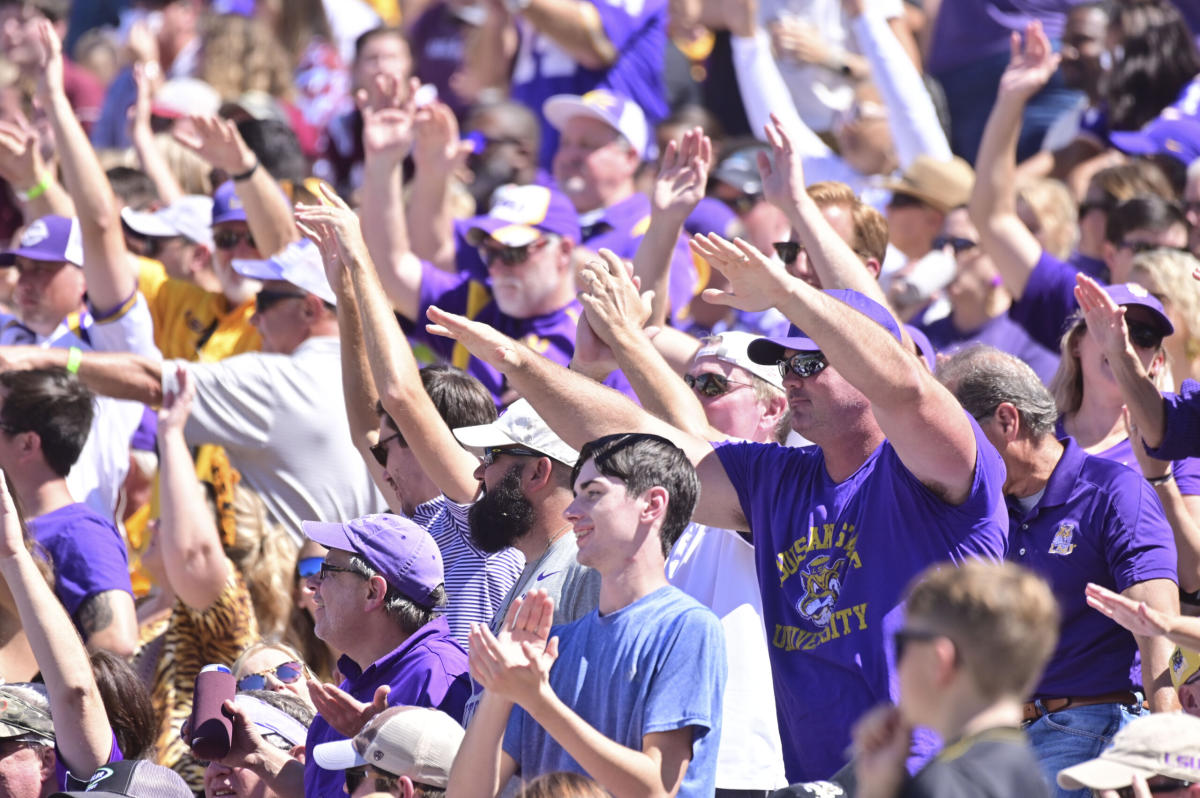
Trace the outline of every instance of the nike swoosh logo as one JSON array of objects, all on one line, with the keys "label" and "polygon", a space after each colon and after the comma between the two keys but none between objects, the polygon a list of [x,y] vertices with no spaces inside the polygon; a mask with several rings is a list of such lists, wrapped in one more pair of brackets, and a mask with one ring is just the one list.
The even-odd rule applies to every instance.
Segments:
[{"label": "nike swoosh logo", "polygon": [[561,571],[553,571],[555,572],[543,573],[538,575],[535,581],[541,581],[560,572]]}]

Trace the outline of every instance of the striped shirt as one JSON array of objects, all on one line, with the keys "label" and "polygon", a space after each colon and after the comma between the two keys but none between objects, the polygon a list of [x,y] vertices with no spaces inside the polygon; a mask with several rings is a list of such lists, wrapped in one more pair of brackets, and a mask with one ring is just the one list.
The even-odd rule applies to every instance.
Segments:
[{"label": "striped shirt", "polygon": [[451,633],[466,647],[471,623],[489,624],[524,568],[524,556],[512,547],[490,555],[477,547],[470,537],[468,515],[471,504],[457,504],[443,495],[416,506],[411,519],[427,530],[438,545],[443,558],[448,606],[447,617]]}]

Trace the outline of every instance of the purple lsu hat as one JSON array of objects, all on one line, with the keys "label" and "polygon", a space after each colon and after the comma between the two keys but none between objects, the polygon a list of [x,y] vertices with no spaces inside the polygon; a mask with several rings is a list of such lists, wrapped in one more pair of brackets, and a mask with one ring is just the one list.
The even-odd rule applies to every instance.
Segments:
[{"label": "purple lsu hat", "polygon": [[496,190],[488,214],[475,217],[467,223],[467,242],[476,247],[489,237],[507,246],[524,246],[540,238],[543,233],[556,234],[577,243],[582,239],[577,212],[567,196],[548,186],[507,184]]},{"label": "purple lsu hat", "polygon": [[1134,306],[1144,307],[1150,312],[1151,322],[1164,338],[1174,333],[1174,328],[1159,300],[1148,292],[1146,288],[1136,283],[1124,283],[1107,286],[1105,290],[1116,304],[1127,307]]},{"label": "purple lsu hat", "polygon": [[24,257],[34,261],[67,262],[82,267],[83,255],[80,230],[76,219],[53,215],[47,215],[37,219],[27,226],[20,236],[17,247],[0,253],[0,266],[13,266],[17,257]]},{"label": "purple lsu hat", "polygon": [[383,576],[386,582],[417,603],[428,605],[431,593],[444,582],[443,558],[435,541],[426,530],[408,519],[391,514],[377,514],[360,517],[343,523],[304,521],[302,527],[304,535],[329,549],[337,549],[358,554]]},{"label": "purple lsu hat", "polygon": [[[794,323],[790,328],[786,337],[760,338],[752,342],[748,348],[748,355],[754,362],[766,365],[774,364],[782,360],[784,350],[811,351],[820,351],[820,346],[805,335]],[[903,338],[900,326],[888,310],[878,303],[859,292],[848,289],[828,289],[823,292],[863,314],[886,329],[896,340],[902,342]]]},{"label": "purple lsu hat", "polygon": [[1182,115],[1168,108],[1162,115],[1137,131],[1112,132],[1109,141],[1120,150],[1131,155],[1165,154],[1175,157],[1186,165],[1200,157],[1200,120]]},{"label": "purple lsu hat", "polygon": [[236,193],[233,181],[229,180],[218,187],[213,196],[212,217],[212,225],[214,226],[220,223],[234,221],[246,221],[247,217],[241,200]]}]

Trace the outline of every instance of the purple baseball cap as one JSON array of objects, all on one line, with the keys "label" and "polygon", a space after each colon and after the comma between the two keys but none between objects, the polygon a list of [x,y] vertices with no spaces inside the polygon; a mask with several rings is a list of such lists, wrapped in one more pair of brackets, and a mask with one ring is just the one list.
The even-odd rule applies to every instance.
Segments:
[{"label": "purple baseball cap", "polygon": [[1200,120],[1184,116],[1167,109],[1162,116],[1153,120],[1138,131],[1112,132],[1109,137],[1112,145],[1124,152],[1131,155],[1165,154],[1174,157],[1187,165],[1200,157]]},{"label": "purple baseball cap", "polygon": [[1164,338],[1174,333],[1174,328],[1165,311],[1160,301],[1139,284],[1133,282],[1106,286],[1105,290],[1116,304],[1127,307],[1134,306],[1143,307],[1150,311],[1151,322]]},{"label": "purple baseball cap", "polygon": [[443,560],[437,544],[427,531],[409,519],[389,514],[366,515],[343,523],[304,521],[301,528],[307,537],[330,549],[337,549],[358,554],[383,576],[386,582],[417,603],[428,605],[433,591],[444,582]]},{"label": "purple baseball cap", "polygon": [[[748,348],[748,355],[755,362],[766,365],[774,364],[782,360],[784,350],[811,351],[820,351],[820,346],[793,324],[790,328],[786,337],[762,337],[751,343]],[[899,342],[904,341],[901,328],[890,312],[883,306],[859,292],[848,289],[828,289],[823,292],[840,301],[861,313],[882,326]]]},{"label": "purple baseball cap", "polygon": [[506,184],[496,190],[488,214],[475,217],[466,223],[468,243],[476,247],[489,237],[507,246],[523,246],[536,240],[546,233],[559,235],[576,243],[580,242],[581,234],[577,212],[569,199],[557,190],[546,186]]},{"label": "purple baseball cap", "polygon": [[17,247],[0,253],[0,266],[13,266],[18,256],[37,261],[58,262],[68,262],[82,267],[83,255],[80,230],[76,219],[53,215],[47,215],[35,220],[25,228],[20,237]]},{"label": "purple baseball cap", "polygon": [[213,226],[223,222],[238,221],[246,221],[247,217],[241,200],[236,193],[233,181],[229,180],[218,187],[213,196],[212,221]]}]

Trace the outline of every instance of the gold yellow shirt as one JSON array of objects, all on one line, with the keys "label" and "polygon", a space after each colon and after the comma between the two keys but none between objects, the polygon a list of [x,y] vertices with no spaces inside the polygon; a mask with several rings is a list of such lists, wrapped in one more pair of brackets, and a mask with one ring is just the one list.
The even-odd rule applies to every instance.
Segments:
[{"label": "gold yellow shirt", "polygon": [[225,297],[189,282],[168,277],[160,262],[139,256],[139,289],[148,303],[155,330],[155,341],[164,358],[206,362],[215,362],[237,354],[261,349],[261,337],[250,321],[254,311],[254,303],[251,299],[232,309]]}]

